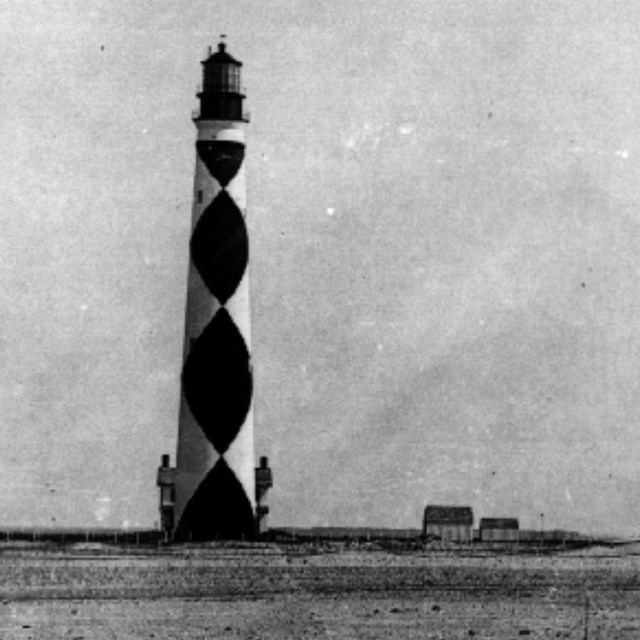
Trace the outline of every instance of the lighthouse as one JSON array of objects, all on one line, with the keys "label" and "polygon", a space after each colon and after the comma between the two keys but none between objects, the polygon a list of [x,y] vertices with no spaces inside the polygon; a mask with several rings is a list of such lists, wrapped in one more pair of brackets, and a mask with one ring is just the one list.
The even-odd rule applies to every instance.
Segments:
[{"label": "lighthouse", "polygon": [[264,507],[258,503],[260,515],[256,520],[256,478],[252,408],[253,382],[251,358],[249,279],[249,243],[246,223],[245,130],[248,120],[244,106],[245,95],[241,83],[241,63],[228,53],[224,42],[220,42],[216,52],[209,51],[202,63],[203,81],[199,94],[199,112],[194,118],[197,134],[190,253],[176,466],[169,470],[166,458],[158,476],[158,484],[161,488],[161,507],[164,528],[178,541],[252,538],[260,528]]}]

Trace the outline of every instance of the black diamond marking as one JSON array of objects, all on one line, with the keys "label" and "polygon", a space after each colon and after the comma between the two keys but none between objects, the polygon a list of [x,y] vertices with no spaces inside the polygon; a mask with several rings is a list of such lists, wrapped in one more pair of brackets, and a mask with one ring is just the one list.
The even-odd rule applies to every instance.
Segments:
[{"label": "black diamond marking", "polygon": [[201,216],[194,230],[191,240],[191,256],[194,264],[212,294],[223,304],[232,296],[244,274],[248,261],[248,236],[244,217],[226,190],[221,190]]},{"label": "black diamond marking", "polygon": [[197,151],[200,157],[205,164],[209,172],[223,187],[227,186],[237,173],[243,161],[245,149],[244,144],[232,141],[198,141],[196,144]]},{"label": "black diamond marking", "polygon": [[191,540],[196,541],[219,539],[250,539],[254,537],[254,518],[251,504],[239,480],[223,458],[220,458],[189,500],[178,525],[175,536],[178,540],[185,541]]},{"label": "black diamond marking", "polygon": [[187,402],[192,413],[208,439],[219,453],[223,454],[234,440],[242,426],[250,408],[252,392],[252,377],[249,353],[242,336],[225,308],[220,308],[211,322],[197,339],[187,357],[182,374],[183,391]]}]

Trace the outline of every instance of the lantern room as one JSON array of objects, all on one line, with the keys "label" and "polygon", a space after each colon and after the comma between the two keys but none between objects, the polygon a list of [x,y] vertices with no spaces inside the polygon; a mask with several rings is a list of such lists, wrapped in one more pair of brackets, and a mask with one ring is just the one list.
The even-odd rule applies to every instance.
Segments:
[{"label": "lantern room", "polygon": [[245,98],[241,84],[241,71],[242,63],[233,58],[226,50],[225,42],[220,42],[215,53],[210,52],[208,58],[202,62],[203,68],[203,76],[202,91],[197,94],[200,101],[200,113],[197,120],[215,120],[248,121],[243,108],[243,102]]}]

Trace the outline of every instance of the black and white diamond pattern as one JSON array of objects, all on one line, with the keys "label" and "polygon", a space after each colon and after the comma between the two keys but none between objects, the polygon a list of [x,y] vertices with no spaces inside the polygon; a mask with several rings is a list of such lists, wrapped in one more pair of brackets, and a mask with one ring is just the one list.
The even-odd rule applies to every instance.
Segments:
[{"label": "black and white diamond pattern", "polygon": [[251,538],[254,532],[254,517],[251,499],[224,455],[240,434],[250,410],[253,386],[249,351],[244,338],[227,306],[232,300],[246,272],[248,263],[248,237],[244,216],[227,188],[240,169],[244,159],[244,144],[233,141],[208,140],[197,142],[198,155],[220,187],[212,201],[204,210],[194,229],[191,240],[191,260],[211,295],[219,305],[210,321],[193,343],[186,358],[182,374],[182,386],[185,401],[206,438],[219,456],[215,463],[190,496],[182,513],[175,534],[176,539],[203,540],[226,538]]}]

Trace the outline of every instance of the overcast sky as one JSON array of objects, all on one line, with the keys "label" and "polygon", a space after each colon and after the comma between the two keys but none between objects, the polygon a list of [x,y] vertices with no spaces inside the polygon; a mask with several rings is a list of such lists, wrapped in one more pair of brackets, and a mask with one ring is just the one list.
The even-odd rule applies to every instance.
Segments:
[{"label": "overcast sky", "polygon": [[161,453],[175,454],[196,131],[190,120],[205,47],[227,33],[230,53],[242,60],[252,119],[247,138],[257,454],[270,455],[274,476],[272,524],[419,526],[425,502],[473,505],[477,516],[520,516],[522,525],[569,528],[630,534],[640,532],[640,262],[639,3],[635,2],[455,0],[243,1],[166,0],[138,5],[127,0],[24,0],[0,11],[1,87],[0,304],[0,525],[152,525],[157,519],[156,471]]}]

